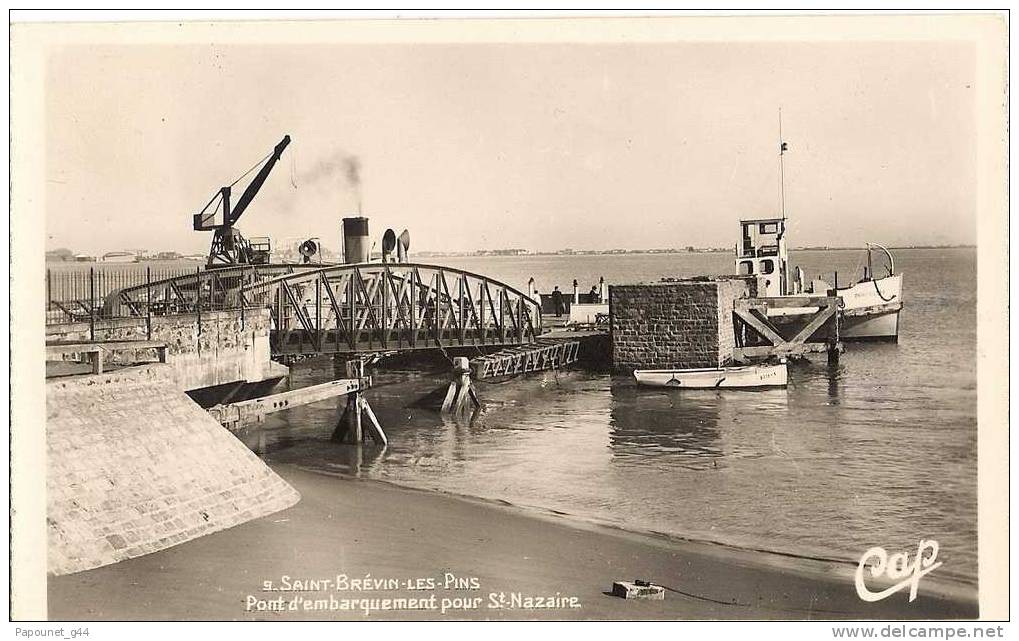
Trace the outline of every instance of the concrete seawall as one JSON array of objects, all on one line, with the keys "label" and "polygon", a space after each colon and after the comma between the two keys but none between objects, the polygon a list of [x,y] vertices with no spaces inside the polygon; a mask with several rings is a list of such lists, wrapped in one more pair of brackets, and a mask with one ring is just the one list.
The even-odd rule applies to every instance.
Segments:
[{"label": "concrete seawall", "polygon": [[54,575],[76,572],[147,554],[287,508],[297,502],[300,495],[239,441],[183,393],[171,365],[146,365],[95,375],[48,380],[46,397],[48,569]]}]

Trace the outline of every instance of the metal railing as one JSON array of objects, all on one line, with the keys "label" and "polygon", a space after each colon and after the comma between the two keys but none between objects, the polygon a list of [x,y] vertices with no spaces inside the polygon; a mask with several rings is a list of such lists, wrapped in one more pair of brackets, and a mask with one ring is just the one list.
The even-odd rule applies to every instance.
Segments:
[{"label": "metal railing", "polygon": [[101,311],[109,295],[122,289],[175,278],[193,272],[195,267],[181,265],[167,266],[152,266],[134,264],[126,265],[79,266],[55,267],[46,269],[45,284],[46,310],[46,325],[79,322],[87,322],[101,315]]}]

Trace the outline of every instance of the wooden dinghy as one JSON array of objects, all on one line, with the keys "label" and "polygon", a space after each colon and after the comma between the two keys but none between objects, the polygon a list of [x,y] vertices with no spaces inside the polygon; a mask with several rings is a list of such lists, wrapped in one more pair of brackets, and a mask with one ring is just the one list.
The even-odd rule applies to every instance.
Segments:
[{"label": "wooden dinghy", "polygon": [[657,370],[634,370],[634,376],[638,385],[647,386],[698,389],[729,388],[750,388],[783,387],[787,385],[787,371],[785,363],[713,368]]}]

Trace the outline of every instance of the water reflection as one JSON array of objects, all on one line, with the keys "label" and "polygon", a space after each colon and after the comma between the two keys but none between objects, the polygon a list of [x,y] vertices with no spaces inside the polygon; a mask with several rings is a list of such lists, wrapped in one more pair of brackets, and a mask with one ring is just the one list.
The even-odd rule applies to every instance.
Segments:
[{"label": "water reflection", "polygon": [[[705,402],[698,390],[639,389],[632,380],[617,377],[612,380],[610,391],[612,400],[610,414],[610,444],[616,457],[648,457],[673,456],[690,468],[711,464],[711,460],[721,455],[719,440],[719,417],[718,404]],[[712,397],[717,396],[712,392],[706,392]]]},{"label": "water reflection", "polygon": [[841,364],[833,363],[829,363],[826,370],[828,383],[828,396],[832,405],[839,405],[839,399],[841,391],[841,380],[844,372],[844,368]]},{"label": "water reflection", "polygon": [[717,468],[722,458],[735,456],[748,457],[760,455],[762,432],[788,413],[788,395],[785,389],[747,391],[741,390],[686,390],[638,388],[631,379],[613,378],[610,389],[612,399],[610,440],[614,455],[622,459],[634,458],[658,465],[675,465],[690,469]]}]

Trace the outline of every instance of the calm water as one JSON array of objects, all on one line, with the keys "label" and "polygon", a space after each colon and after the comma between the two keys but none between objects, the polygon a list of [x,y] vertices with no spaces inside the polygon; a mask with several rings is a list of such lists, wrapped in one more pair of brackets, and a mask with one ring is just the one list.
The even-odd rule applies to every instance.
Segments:
[{"label": "calm water", "polygon": [[[831,370],[820,355],[812,363],[791,366],[789,389],[764,392],[636,389],[631,378],[579,372],[539,375],[479,387],[485,406],[473,422],[453,422],[432,411],[415,408],[412,403],[446,383],[442,372],[383,371],[368,397],[390,438],[386,451],[333,444],[328,439],[339,415],[338,400],[290,410],[241,437],[268,459],[545,508],[622,525],[755,548],[856,561],[868,547],[915,551],[919,537],[939,540],[943,565],[937,574],[970,583],[976,582],[976,251],[971,249],[895,251],[897,271],[904,274],[905,303],[898,344],[850,344],[838,367]],[[557,284],[568,292],[577,277],[584,292],[603,275],[609,283],[732,272],[728,254],[685,254],[435,259],[523,287],[532,275],[543,292]],[[840,283],[859,276],[863,252],[796,252],[791,259],[811,275],[839,270]],[[329,359],[306,362],[294,367],[294,387],[333,378],[333,363]]]}]

